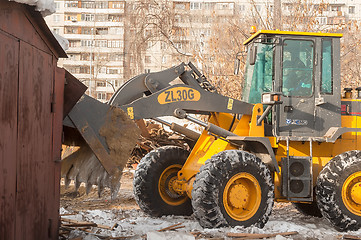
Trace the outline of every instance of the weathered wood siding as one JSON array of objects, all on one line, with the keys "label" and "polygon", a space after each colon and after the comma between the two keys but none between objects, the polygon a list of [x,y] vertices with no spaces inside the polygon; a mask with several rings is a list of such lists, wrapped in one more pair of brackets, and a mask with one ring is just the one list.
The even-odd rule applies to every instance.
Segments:
[{"label": "weathered wood siding", "polygon": [[54,50],[49,45],[47,38],[24,5],[0,0],[0,110],[1,114],[0,129],[0,239],[58,239],[58,213],[60,197],[59,189],[60,171],[60,161],[63,95],[65,71],[57,68],[57,57]]}]

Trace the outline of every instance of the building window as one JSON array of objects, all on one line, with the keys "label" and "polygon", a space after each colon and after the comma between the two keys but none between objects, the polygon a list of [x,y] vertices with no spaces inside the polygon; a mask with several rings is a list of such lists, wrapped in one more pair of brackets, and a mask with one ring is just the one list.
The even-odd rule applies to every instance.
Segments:
[{"label": "building window", "polygon": [[97,99],[100,100],[106,100],[106,93],[97,93]]},{"label": "building window", "polygon": [[78,6],[78,1],[66,1],[65,3],[65,7],[73,7],[77,8]]},{"label": "building window", "polygon": [[107,40],[96,40],[95,43],[95,47],[107,47]]},{"label": "building window", "polygon": [[60,15],[53,15],[53,21],[56,22],[60,22]]},{"label": "building window", "polygon": [[88,53],[81,53],[80,58],[80,60],[87,61],[91,58],[88,57],[91,55]]},{"label": "building window", "polygon": [[118,68],[108,68],[107,70],[107,74],[119,74],[120,72]]},{"label": "building window", "polygon": [[167,59],[166,56],[163,56],[162,59],[162,64],[166,64],[167,63]]},{"label": "building window", "polygon": [[84,21],[94,21],[94,14],[82,14],[81,16],[81,20]]},{"label": "building window", "polygon": [[108,7],[108,2],[96,2],[96,8],[101,9],[107,9]]},{"label": "building window", "polygon": [[111,53],[108,55],[108,59],[111,61],[121,61],[122,59],[122,55],[118,53]]},{"label": "building window", "polygon": [[331,9],[331,11],[341,11],[341,6],[332,6]]},{"label": "building window", "polygon": [[79,73],[84,74],[89,74],[90,72],[90,67],[88,66],[80,66]]},{"label": "building window", "polygon": [[163,42],[161,42],[161,49],[163,50],[167,49],[167,43]]},{"label": "building window", "polygon": [[91,40],[81,40],[81,46],[89,47],[94,45],[93,41]]},{"label": "building window", "polygon": [[174,8],[177,9],[185,9],[185,4],[177,3],[176,3]]},{"label": "building window", "polygon": [[108,48],[118,48],[122,45],[121,44],[120,40],[110,40],[112,41],[108,41]]},{"label": "building window", "polygon": [[201,3],[197,2],[191,2],[190,5],[190,9],[193,10],[197,10],[201,9]]},{"label": "building window", "polygon": [[124,7],[124,6],[123,2],[112,2],[111,8],[116,9],[123,9]]},{"label": "building window", "polygon": [[124,33],[124,29],[119,27],[111,27],[110,29],[109,27],[108,34],[117,35],[122,35]]},{"label": "building window", "polygon": [[349,6],[349,14],[354,14],[355,12],[355,6]]},{"label": "building window", "polygon": [[80,45],[80,41],[74,40],[69,40],[69,47],[79,47]]},{"label": "building window", "polygon": [[106,87],[106,82],[104,81],[97,81],[97,82],[96,86],[99,87]]},{"label": "building window", "polygon": [[175,47],[180,50],[183,48],[183,47],[182,43],[175,43]]},{"label": "building window", "polygon": [[53,28],[52,32],[59,35],[60,33],[60,29],[58,28]]},{"label": "building window", "polygon": [[96,14],[95,17],[95,21],[100,22],[104,22],[108,21],[108,15],[104,14]]},{"label": "building window", "polygon": [[207,2],[205,3],[203,3],[203,9],[208,10],[212,10],[214,7],[215,3]]},{"label": "building window", "polygon": [[91,9],[95,8],[95,6],[94,2],[86,1],[82,1],[81,3],[81,7],[84,8]]},{"label": "building window", "polygon": [[66,27],[65,29],[65,33],[68,34],[77,34],[78,32],[78,28],[72,27]]},{"label": "building window", "polygon": [[92,28],[82,27],[81,30],[81,34],[92,34]]},{"label": "building window", "polygon": [[152,41],[148,41],[147,44],[147,48],[152,48],[153,46],[153,42]]},{"label": "building window", "polygon": [[323,25],[327,24],[327,17],[316,17],[315,20],[319,23],[317,24]]},{"label": "building window", "polygon": [[151,62],[151,57],[149,56],[145,56],[145,63],[150,64]]},{"label": "building window", "polygon": [[245,5],[239,5],[239,10],[241,11],[245,11]]},{"label": "building window", "polygon": [[59,10],[61,5],[61,3],[59,2],[55,2],[55,6],[56,10]]},{"label": "building window", "polygon": [[121,20],[121,16],[119,15],[108,15],[108,21],[117,22],[119,22]]}]

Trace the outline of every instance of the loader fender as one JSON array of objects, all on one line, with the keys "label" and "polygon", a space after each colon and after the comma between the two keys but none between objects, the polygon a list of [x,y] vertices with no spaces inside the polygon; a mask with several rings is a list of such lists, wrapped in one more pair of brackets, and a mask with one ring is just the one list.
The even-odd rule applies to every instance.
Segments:
[{"label": "loader fender", "polygon": [[272,170],[276,171],[278,173],[280,172],[278,164],[273,149],[269,140],[267,137],[252,137],[234,136],[230,136],[226,139],[238,145],[242,145],[245,146],[245,150],[251,152],[261,159],[263,162],[269,166],[271,166]]}]

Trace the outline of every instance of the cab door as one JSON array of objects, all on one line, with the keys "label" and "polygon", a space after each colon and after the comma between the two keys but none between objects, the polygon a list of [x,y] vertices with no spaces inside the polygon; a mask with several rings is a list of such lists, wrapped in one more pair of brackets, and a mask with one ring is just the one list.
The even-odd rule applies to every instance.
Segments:
[{"label": "cab door", "polygon": [[282,99],[283,103],[278,106],[278,119],[277,123],[278,127],[278,136],[314,136],[315,132],[316,113],[315,112],[315,76],[317,61],[315,60],[316,56],[315,51],[316,38],[295,38],[285,37],[281,38],[280,53],[280,67],[281,71],[279,73],[279,88],[282,93]]}]

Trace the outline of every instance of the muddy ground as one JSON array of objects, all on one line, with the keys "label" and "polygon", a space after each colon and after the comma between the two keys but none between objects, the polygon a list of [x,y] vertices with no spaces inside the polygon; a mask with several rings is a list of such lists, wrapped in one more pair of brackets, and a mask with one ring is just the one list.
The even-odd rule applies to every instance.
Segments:
[{"label": "muddy ground", "polygon": [[67,190],[62,182],[61,187],[61,200],[60,202],[61,206],[71,212],[74,212],[90,210],[100,210],[121,209],[125,210],[134,209],[139,209],[139,208],[135,201],[133,194],[133,173],[129,172],[124,172],[121,181],[121,187],[118,194],[118,198],[114,200],[110,200],[110,190],[107,188],[105,188],[100,199],[98,196],[97,188],[93,187],[91,192],[87,195],[85,191],[85,187],[83,183],[79,188],[78,192],[74,192],[74,186],[72,183]]}]

